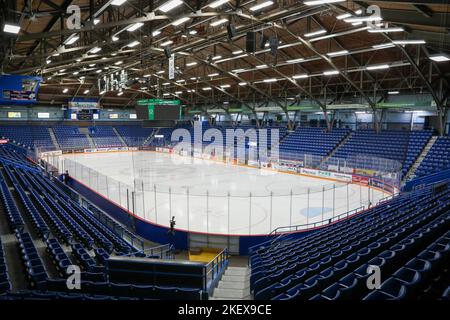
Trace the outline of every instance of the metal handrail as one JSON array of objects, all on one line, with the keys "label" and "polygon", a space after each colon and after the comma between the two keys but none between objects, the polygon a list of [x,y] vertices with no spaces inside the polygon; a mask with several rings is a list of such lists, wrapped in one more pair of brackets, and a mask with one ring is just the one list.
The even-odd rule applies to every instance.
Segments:
[{"label": "metal handrail", "polygon": [[[204,282],[204,290],[209,291],[211,290],[215,281],[221,276],[228,265],[229,253],[228,247],[219,252],[205,267]],[[211,279],[208,278],[211,274]]]}]

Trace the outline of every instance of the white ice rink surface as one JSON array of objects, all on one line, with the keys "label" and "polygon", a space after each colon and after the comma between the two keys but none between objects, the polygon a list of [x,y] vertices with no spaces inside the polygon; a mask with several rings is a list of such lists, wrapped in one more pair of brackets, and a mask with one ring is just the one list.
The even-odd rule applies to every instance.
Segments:
[{"label": "white ice rink surface", "polygon": [[[373,204],[388,194],[359,185],[341,183],[294,174],[284,173],[217,162],[209,160],[193,159],[161,153],[144,152],[129,152],[65,155],[60,158],[60,169],[65,158],[72,160],[64,162],[64,169],[68,170],[70,175],[123,207],[128,208],[142,218],[151,222],[168,226],[170,217],[175,216],[176,228],[200,232],[224,234],[266,234],[278,227],[303,224],[321,221],[368,204],[368,198]],[[132,201],[132,190],[136,191]],[[129,196],[127,202],[127,188]]]}]

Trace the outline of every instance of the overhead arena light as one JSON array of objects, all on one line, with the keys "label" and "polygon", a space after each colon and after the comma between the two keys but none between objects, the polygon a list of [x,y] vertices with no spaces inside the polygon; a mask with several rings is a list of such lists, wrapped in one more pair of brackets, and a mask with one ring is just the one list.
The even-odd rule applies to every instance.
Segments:
[{"label": "overhead arena light", "polygon": [[399,94],[399,91],[389,91],[388,94],[391,95],[395,95]]},{"label": "overhead arena light", "polygon": [[228,84],[224,84],[226,85],[222,85],[220,86],[222,89],[229,88],[232,86]]},{"label": "overhead arena light", "polygon": [[228,19],[224,18],[217,20],[209,24],[213,27],[218,26],[228,21]]},{"label": "overhead arena light", "polygon": [[212,58],[213,62],[215,60],[221,59],[223,57],[220,55],[216,55],[218,56],[213,56]]},{"label": "overhead arena light", "polygon": [[323,72],[323,75],[329,76],[330,75],[335,75],[339,74],[339,71],[335,70],[329,70],[331,71],[327,71]]},{"label": "overhead arena light", "polygon": [[390,68],[390,66],[386,64],[381,64],[383,65],[379,65],[367,66],[366,69],[369,70],[379,70],[386,69]]},{"label": "overhead arena light", "polygon": [[97,53],[103,49],[99,47],[95,47],[93,48],[92,49],[88,51],[88,53],[92,53],[93,54]]},{"label": "overhead arena light", "polygon": [[311,37],[322,34],[327,32],[326,30],[323,29],[309,33],[304,34],[305,37]]},{"label": "overhead arena light", "polygon": [[145,78],[151,77],[151,74],[146,74],[142,76]]},{"label": "overhead arena light", "polygon": [[100,23],[101,22],[100,19],[94,19],[93,22],[94,25],[96,25]]},{"label": "overhead arena light", "polygon": [[299,79],[306,78],[308,77],[308,74],[302,74],[298,75],[295,75],[291,78],[295,79]]},{"label": "overhead arena light", "polygon": [[382,33],[399,32],[403,32],[404,30],[404,28],[398,27],[392,27],[390,28],[382,28],[368,29],[368,32],[373,33]]},{"label": "overhead arena light", "polygon": [[190,35],[194,35],[198,33],[197,32],[196,30],[190,30],[189,33]]},{"label": "overhead arena light", "polygon": [[384,44],[376,45],[372,46],[372,48],[377,49],[383,49],[395,47],[396,46],[392,43],[388,43]]},{"label": "overhead arena light", "polygon": [[80,72],[77,71],[73,72],[73,75],[78,75],[79,73]]},{"label": "overhead arena light", "polygon": [[175,82],[177,83],[182,83],[186,81],[184,79],[180,79]]},{"label": "overhead arena light", "polygon": [[123,91],[119,91],[121,92],[117,93],[117,96],[119,96],[123,95]]},{"label": "overhead arena light", "polygon": [[275,78],[271,78],[269,79],[264,79],[263,82],[269,83],[278,81],[279,80]]},{"label": "overhead arena light", "polygon": [[247,82],[241,82],[240,81],[239,86],[246,86],[247,84]]},{"label": "overhead arena light", "polygon": [[274,2],[272,1],[265,1],[263,2],[262,2],[249,8],[250,11],[257,11],[270,6],[273,5]]},{"label": "overhead arena light", "polygon": [[207,6],[211,8],[216,8],[230,1],[231,0],[218,0],[214,1]]},{"label": "overhead arena light", "polygon": [[134,47],[140,44],[140,42],[136,40],[132,42],[127,45],[127,47],[133,48]]},{"label": "overhead arena light", "polygon": [[244,72],[247,70],[243,68],[238,68],[240,69],[236,69],[230,70],[234,73],[239,73]]},{"label": "overhead arena light", "polygon": [[268,65],[264,64],[260,65],[258,65],[257,64],[256,69],[263,69],[268,68]]},{"label": "overhead arena light", "polygon": [[184,23],[189,20],[191,19],[188,17],[183,17],[179,19],[178,19],[173,22],[172,23],[173,26],[178,26]]},{"label": "overhead arena light", "polygon": [[336,17],[338,20],[342,20],[348,18],[352,16],[352,14],[348,13],[344,13],[346,14],[339,15]]},{"label": "overhead arena light", "polygon": [[291,59],[286,61],[286,63],[298,63],[304,61],[304,58],[299,58],[297,59]]},{"label": "overhead arena light", "polygon": [[71,45],[75,43],[79,38],[80,37],[76,34],[74,34],[72,35],[65,40],[64,43],[66,45]]},{"label": "overhead arena light", "polygon": [[115,42],[119,40],[119,37],[115,36],[111,36],[113,37],[111,38],[113,42]]},{"label": "overhead arena light", "polygon": [[134,24],[133,24],[126,29],[127,31],[132,32],[140,28],[145,24],[141,22],[139,22]]},{"label": "overhead arena light", "polygon": [[154,37],[159,35],[160,33],[161,35],[161,31],[160,30],[156,30],[152,32],[152,36],[154,36]]},{"label": "overhead arena light", "polygon": [[161,74],[165,73],[165,70],[160,70],[155,73],[157,74]]},{"label": "overhead arena light", "polygon": [[305,1],[304,4],[309,6],[318,5],[334,3],[343,2],[347,0],[314,0],[312,1]]},{"label": "overhead arena light", "polygon": [[380,16],[363,16],[361,17],[353,17],[345,18],[344,21],[350,23],[364,22],[371,21],[381,21],[382,19],[382,17]]},{"label": "overhead arena light", "polygon": [[172,40],[168,40],[166,41],[161,43],[160,45],[162,46],[166,46],[171,44],[174,42]]},{"label": "overhead arena light", "polygon": [[115,65],[119,65],[123,64],[123,61],[118,61],[113,64]]},{"label": "overhead arena light", "polygon": [[96,73],[101,73],[102,71],[103,70],[100,69],[96,70]]},{"label": "overhead arena light", "polygon": [[213,89],[210,87],[205,87],[201,89],[204,91],[208,91]]},{"label": "overhead arena light", "polygon": [[50,64],[51,62],[50,58],[49,60],[48,58],[46,61],[46,64]]},{"label": "overhead arena light", "polygon": [[91,90],[87,89],[83,92],[84,95],[85,93],[85,95],[89,93],[90,91]]},{"label": "overhead arena light", "polygon": [[110,5],[119,6],[126,2],[126,0],[114,0],[110,3],[112,4]]},{"label": "overhead arena light", "polygon": [[7,33],[18,34],[20,31],[20,26],[11,24],[9,23],[5,23],[3,29],[3,31]]},{"label": "overhead arena light", "polygon": [[183,3],[183,1],[179,0],[171,0],[167,2],[166,3],[159,7],[159,10],[166,13],[177,7]]},{"label": "overhead arena light", "polygon": [[237,50],[232,52],[233,55],[237,55],[243,53],[243,50]]},{"label": "overhead arena light", "polygon": [[185,65],[188,67],[192,66],[197,65],[197,62],[190,62]]},{"label": "overhead arena light", "polygon": [[219,73],[214,73],[207,75],[210,77],[214,77],[219,75]]},{"label": "overhead arena light", "polygon": [[68,92],[68,88],[63,88],[65,89],[61,92],[66,93]]},{"label": "overhead arena light", "polygon": [[330,57],[333,57],[345,55],[349,54],[349,51],[347,50],[340,50],[342,51],[331,52],[326,54]]},{"label": "overhead arena light", "polygon": [[440,54],[436,54],[434,55],[430,55],[429,58],[434,61],[437,62],[442,62],[449,61],[450,59],[447,55]]},{"label": "overhead arena light", "polygon": [[175,94],[178,95],[182,94],[182,91],[176,91]]},{"label": "overhead arena light", "polygon": [[193,81],[197,80],[197,77],[192,77],[189,79]]},{"label": "overhead arena light", "polygon": [[169,96],[171,94],[169,93],[163,93],[163,96]]},{"label": "overhead arena light", "polygon": [[425,40],[394,40],[393,43],[396,44],[400,45],[417,44],[424,44],[426,43]]}]

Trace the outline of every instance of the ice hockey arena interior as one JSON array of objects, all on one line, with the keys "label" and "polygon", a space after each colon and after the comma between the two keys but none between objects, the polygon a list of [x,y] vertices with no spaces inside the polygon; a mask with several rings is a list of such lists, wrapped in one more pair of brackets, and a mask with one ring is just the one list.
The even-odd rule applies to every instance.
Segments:
[{"label": "ice hockey arena interior", "polygon": [[299,300],[326,305],[336,301],[405,300],[441,302],[450,300],[450,1],[437,0],[0,0],[0,302],[42,300],[115,301],[172,300],[214,304],[219,300],[232,300],[236,303],[281,303],[274,300]]}]

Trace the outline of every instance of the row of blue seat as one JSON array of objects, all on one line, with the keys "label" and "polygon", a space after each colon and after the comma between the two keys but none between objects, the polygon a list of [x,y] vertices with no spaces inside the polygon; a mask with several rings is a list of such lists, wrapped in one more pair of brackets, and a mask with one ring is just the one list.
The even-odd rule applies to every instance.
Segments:
[{"label": "row of blue seat", "polygon": [[2,294],[11,290],[11,284],[9,278],[8,271],[8,267],[6,263],[5,256],[3,249],[3,245],[0,237],[0,294]]}]

